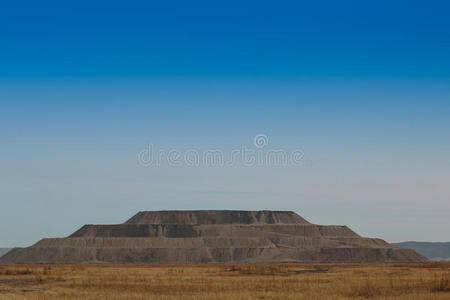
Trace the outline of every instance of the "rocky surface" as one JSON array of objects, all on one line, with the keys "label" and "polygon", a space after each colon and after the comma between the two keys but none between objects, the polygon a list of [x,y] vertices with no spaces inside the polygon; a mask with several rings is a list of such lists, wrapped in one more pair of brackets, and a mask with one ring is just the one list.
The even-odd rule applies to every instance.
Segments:
[{"label": "rocky surface", "polygon": [[371,263],[427,262],[426,258],[412,250],[394,247],[382,240],[361,237],[346,226],[325,226],[312,224],[293,212],[285,211],[149,211],[140,212],[123,224],[111,225],[85,225],[67,238],[44,239],[29,248],[16,248],[0,259],[0,263],[149,263],[172,264],[238,263]]}]

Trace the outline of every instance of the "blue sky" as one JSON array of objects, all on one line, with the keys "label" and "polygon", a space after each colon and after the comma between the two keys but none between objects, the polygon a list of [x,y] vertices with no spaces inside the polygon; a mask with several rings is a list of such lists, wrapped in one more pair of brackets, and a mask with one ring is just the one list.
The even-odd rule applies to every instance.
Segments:
[{"label": "blue sky", "polygon": [[[120,223],[139,210],[174,209],[272,209],[293,210],[315,223],[348,225],[363,235],[380,237],[391,241],[418,240],[449,241],[450,151],[450,35],[449,4],[445,1],[280,1],[172,2],[168,3],[97,1],[69,3],[58,1],[35,2],[16,1],[0,4],[0,225],[0,246],[25,246],[45,236],[65,236],[85,223]],[[177,151],[218,149],[224,152],[253,146],[253,136],[264,133],[269,139],[268,149],[302,150],[305,162],[300,166],[243,166],[238,164],[232,167],[144,166],[136,158],[150,143],[161,149]]]}]

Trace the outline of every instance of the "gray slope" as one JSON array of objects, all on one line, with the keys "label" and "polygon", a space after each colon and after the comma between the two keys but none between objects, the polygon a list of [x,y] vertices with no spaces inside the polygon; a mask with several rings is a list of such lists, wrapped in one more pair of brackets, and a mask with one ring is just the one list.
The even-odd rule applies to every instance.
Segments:
[{"label": "gray slope", "polygon": [[0,257],[2,256],[11,250],[13,248],[0,248]]}]

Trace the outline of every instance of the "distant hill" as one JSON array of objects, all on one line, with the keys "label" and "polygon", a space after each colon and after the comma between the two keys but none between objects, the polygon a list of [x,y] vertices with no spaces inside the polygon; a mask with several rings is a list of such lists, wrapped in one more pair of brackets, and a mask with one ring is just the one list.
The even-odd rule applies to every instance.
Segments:
[{"label": "distant hill", "polygon": [[11,250],[13,248],[0,248],[0,257],[2,256]]},{"label": "distant hill", "polygon": [[426,257],[433,260],[450,260],[450,242],[419,242],[409,241],[411,242],[391,243],[391,245],[402,248],[412,249]]}]

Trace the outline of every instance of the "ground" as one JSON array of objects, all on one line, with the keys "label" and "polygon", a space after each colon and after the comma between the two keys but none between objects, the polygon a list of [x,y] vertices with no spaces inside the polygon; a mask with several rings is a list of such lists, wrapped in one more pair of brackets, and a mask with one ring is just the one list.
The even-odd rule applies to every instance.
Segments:
[{"label": "ground", "polygon": [[450,299],[450,262],[418,265],[217,265],[183,266],[167,265],[161,266],[123,265],[0,265],[0,299],[159,299],[326,299]]}]

